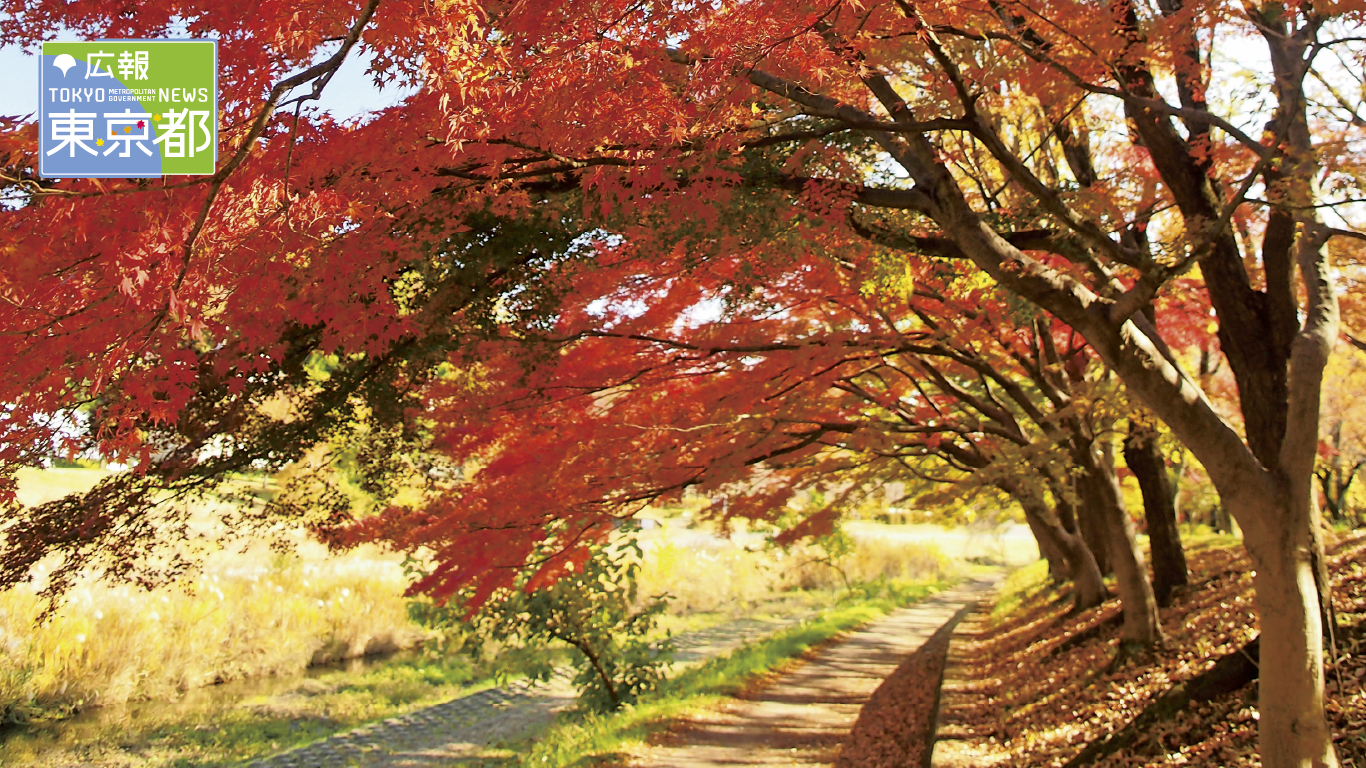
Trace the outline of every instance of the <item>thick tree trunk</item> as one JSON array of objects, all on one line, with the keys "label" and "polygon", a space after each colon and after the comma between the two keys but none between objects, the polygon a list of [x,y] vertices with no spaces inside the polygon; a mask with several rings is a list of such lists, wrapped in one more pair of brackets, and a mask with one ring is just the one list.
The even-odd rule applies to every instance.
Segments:
[{"label": "thick tree trunk", "polygon": [[1065,505],[1071,507],[1070,512],[1075,518],[1077,531],[1092,554],[1102,575],[1109,575],[1114,572],[1113,561],[1105,529],[1105,525],[1099,510],[1088,496],[1084,488],[1084,481],[1073,481],[1072,486],[1077,497],[1078,505],[1074,506],[1068,501],[1059,501],[1060,506]]},{"label": "thick tree trunk", "polygon": [[1074,610],[1083,610],[1099,605],[1110,597],[1092,553],[1080,536],[1069,534],[1059,528],[1057,540],[1068,563],[1075,590]]},{"label": "thick tree trunk", "polygon": [[1077,508],[1077,489],[1075,480],[1068,475],[1062,480],[1049,476],[1049,488],[1054,500],[1058,520],[1066,533],[1077,536],[1102,577],[1111,572],[1103,528],[1092,516],[1087,514],[1085,505]]},{"label": "thick tree trunk", "polygon": [[[1082,439],[1074,438],[1074,461],[1084,470],[1078,481],[1085,505],[1091,516],[1099,520],[1102,525],[1123,606],[1124,620],[1121,637],[1126,641],[1148,645],[1160,642],[1162,635],[1155,596],[1148,580],[1143,556],[1138,547],[1134,527],[1126,509],[1110,462],[1098,457]],[[1099,450],[1105,451],[1103,443]]]},{"label": "thick tree trunk", "polygon": [[1317,768],[1337,765],[1323,708],[1323,630],[1313,556],[1314,541],[1308,521],[1294,512],[1284,495],[1260,503],[1280,507],[1265,517],[1278,519],[1279,525],[1253,527],[1245,525],[1247,547],[1256,567],[1254,579],[1262,629],[1261,658],[1275,662],[1262,665],[1259,708],[1261,764],[1268,767],[1311,766]]},{"label": "thick tree trunk", "polygon": [[1124,442],[1124,454],[1127,465],[1138,481],[1142,495],[1153,562],[1153,590],[1159,607],[1170,605],[1174,590],[1188,585],[1187,565],[1182,548],[1165,463],[1156,443],[1156,432],[1147,427],[1131,423],[1129,433]]}]

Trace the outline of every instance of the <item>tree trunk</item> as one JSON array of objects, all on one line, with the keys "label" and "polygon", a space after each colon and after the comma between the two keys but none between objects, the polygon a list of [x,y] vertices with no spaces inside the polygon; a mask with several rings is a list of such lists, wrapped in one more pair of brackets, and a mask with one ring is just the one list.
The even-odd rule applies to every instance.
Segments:
[{"label": "tree trunk", "polygon": [[1341,442],[1343,419],[1337,419],[1330,433],[1330,438],[1333,451],[1327,471],[1322,484],[1326,504],[1334,521],[1340,521],[1342,516],[1341,509],[1342,494],[1340,490],[1340,481],[1342,465]]},{"label": "tree trunk", "polygon": [[1323,497],[1331,520],[1340,523],[1343,518],[1340,502],[1340,496],[1335,494],[1336,484],[1332,469],[1319,470],[1317,476],[1319,480]]},{"label": "tree trunk", "polygon": [[1099,605],[1109,598],[1109,593],[1104,584],[1102,575],[1089,548],[1080,536],[1069,534],[1059,528],[1058,542],[1068,563],[1075,590],[1074,610],[1083,610]]},{"label": "tree trunk", "polygon": [[[1054,500],[1057,516],[1062,526],[1068,533],[1075,534],[1079,533],[1073,497],[1069,497],[1059,481],[1050,474],[1049,481],[1049,487]],[[1072,491],[1073,485],[1069,477],[1067,491]]]},{"label": "tree trunk", "polygon": [[[1161,642],[1162,634],[1155,599],[1142,554],[1138,547],[1133,524],[1124,505],[1121,493],[1111,465],[1094,451],[1084,438],[1074,436],[1074,460],[1083,472],[1078,482],[1088,514],[1102,525],[1123,606],[1124,620],[1121,636],[1123,640],[1148,645]],[[1098,449],[1103,453],[1107,445],[1102,442]]]},{"label": "tree trunk", "polygon": [[1031,528],[1039,539],[1041,551],[1046,545],[1060,552],[1066,563],[1074,588],[1074,610],[1082,610],[1099,605],[1109,597],[1100,572],[1090,550],[1081,536],[1069,532],[1053,517],[1040,499],[1027,492],[1021,491],[1007,483],[1000,486],[1021,504]]},{"label": "tree trunk", "polygon": [[[1113,560],[1105,531],[1105,525],[1096,506],[1088,496],[1082,480],[1073,480],[1072,486],[1078,498],[1078,504],[1072,507],[1072,512],[1075,516],[1077,529],[1094,558],[1102,575],[1111,575],[1114,571]],[[1071,502],[1064,501],[1059,503],[1071,506]]]},{"label": "tree trunk", "polygon": [[1343,420],[1339,419],[1335,423],[1330,433],[1331,444],[1334,450],[1328,466],[1318,471],[1317,475],[1320,481],[1325,503],[1333,520],[1338,523],[1347,520],[1347,495],[1358,471],[1363,467],[1363,461],[1357,461],[1348,469],[1341,452]]},{"label": "tree trunk", "polygon": [[1158,606],[1170,606],[1174,590],[1188,585],[1187,565],[1182,548],[1164,460],[1157,446],[1155,429],[1131,422],[1129,433],[1124,442],[1124,456],[1129,469],[1134,473],[1141,490],[1153,561],[1153,589]]},{"label": "tree trunk", "polygon": [[1183,479],[1187,462],[1187,453],[1182,449],[1180,462],[1168,473],[1169,502],[1173,511],[1173,516],[1179,523],[1184,520],[1189,523],[1188,516],[1181,507],[1180,499],[1182,479]]},{"label": "tree trunk", "polygon": [[1025,517],[1038,546],[1041,558],[1047,560],[1050,579],[1055,583],[1060,584],[1070,579],[1070,568],[1067,560],[1059,543],[1050,531],[1045,530],[1046,524],[1035,516],[1026,511]]},{"label": "tree trunk", "polygon": [[1094,562],[1101,576],[1111,573],[1110,563],[1102,527],[1093,516],[1088,514],[1084,503],[1078,508],[1077,503],[1077,483],[1073,477],[1065,475],[1061,480],[1049,473],[1048,484],[1057,512],[1057,518],[1066,533],[1079,537],[1091,560]]},{"label": "tree trunk", "polygon": [[1254,582],[1261,623],[1261,658],[1275,662],[1260,666],[1259,738],[1262,764],[1269,767],[1310,766],[1317,768],[1337,765],[1323,709],[1323,630],[1313,556],[1314,543],[1309,522],[1282,493],[1279,498],[1251,502],[1274,507],[1263,517],[1277,521],[1273,526],[1245,526],[1247,547],[1255,566]]}]

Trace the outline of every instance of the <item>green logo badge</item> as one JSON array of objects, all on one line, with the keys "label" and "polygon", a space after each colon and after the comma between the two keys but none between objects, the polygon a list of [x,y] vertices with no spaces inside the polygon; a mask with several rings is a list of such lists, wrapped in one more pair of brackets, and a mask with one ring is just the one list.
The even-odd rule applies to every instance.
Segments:
[{"label": "green logo badge", "polygon": [[88,42],[43,42],[40,60],[40,176],[62,178],[140,178],[173,175],[213,175],[217,166],[217,42],[212,40],[103,40]]}]

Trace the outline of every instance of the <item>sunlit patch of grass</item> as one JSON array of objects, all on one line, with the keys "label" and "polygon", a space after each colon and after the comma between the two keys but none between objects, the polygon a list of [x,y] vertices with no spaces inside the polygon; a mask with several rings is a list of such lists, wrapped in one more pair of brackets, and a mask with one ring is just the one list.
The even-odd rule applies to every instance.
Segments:
[{"label": "sunlit patch of grass", "polygon": [[853,548],[849,553],[831,565],[820,562],[813,554],[799,549],[793,553],[793,558],[802,563],[792,576],[804,588],[841,586],[846,577],[851,583],[868,583],[880,580],[921,580],[934,581],[958,574],[960,565],[944,554],[936,543],[929,542],[899,541],[869,537],[851,537]]},{"label": "sunlit patch of grass", "polygon": [[1037,544],[1024,526],[986,525],[947,528],[937,524],[919,523],[891,524],[862,520],[847,523],[842,527],[859,540],[879,539],[894,542],[916,544],[935,548],[953,560],[1002,565],[1023,565],[1039,559]]},{"label": "sunlit patch of grass", "polygon": [[1183,549],[1189,552],[1207,548],[1221,549],[1239,546],[1243,543],[1241,536],[1215,530],[1206,525],[1196,525],[1182,524],[1180,533]]},{"label": "sunlit patch of grass", "polygon": [[540,735],[529,750],[520,754],[520,765],[558,768],[604,762],[640,746],[650,734],[663,730],[670,722],[690,714],[717,707],[730,696],[834,636],[874,620],[897,608],[920,600],[946,586],[942,583],[883,582],[857,588],[837,605],[823,612],[820,616],[683,673],[621,712],[605,715],[572,712],[564,714],[548,731]]},{"label": "sunlit patch of grass", "polygon": [[685,534],[667,527],[644,538],[646,558],[638,580],[641,595],[672,595],[670,613],[677,615],[713,614],[717,616],[748,614],[755,606],[772,601],[775,596],[797,592],[818,592],[842,590],[847,585],[884,579],[932,581],[957,575],[963,564],[946,556],[933,542],[887,540],[869,536],[852,536],[852,549],[836,559],[817,545],[803,544],[785,549],[770,547],[756,541],[743,546],[730,540]]},{"label": "sunlit patch of grass", "polygon": [[681,615],[707,613],[737,615],[756,603],[764,601],[780,589],[778,562],[768,553],[750,551],[723,540],[689,546],[666,538],[655,541],[646,551],[645,561],[638,577],[638,588],[641,595],[668,595],[672,597],[670,611]]},{"label": "sunlit patch of grass", "polygon": [[741,612],[728,605],[714,611],[685,613],[672,611],[660,616],[655,629],[648,636],[653,639],[707,630],[741,618],[765,621],[774,620],[811,613],[834,602],[838,596],[835,590],[821,590],[805,591],[800,590],[770,594],[767,599],[750,603]]},{"label": "sunlit patch of grass", "polygon": [[1023,600],[1047,588],[1049,584],[1048,562],[1041,560],[1030,565],[1014,570],[1003,580],[998,589],[998,598],[990,614],[992,622],[997,622],[1016,612]]},{"label": "sunlit patch of grass", "polygon": [[71,493],[83,492],[95,486],[100,480],[109,475],[108,471],[102,469],[82,468],[34,469],[25,467],[17,472],[19,502],[29,506],[33,506],[63,497]]}]

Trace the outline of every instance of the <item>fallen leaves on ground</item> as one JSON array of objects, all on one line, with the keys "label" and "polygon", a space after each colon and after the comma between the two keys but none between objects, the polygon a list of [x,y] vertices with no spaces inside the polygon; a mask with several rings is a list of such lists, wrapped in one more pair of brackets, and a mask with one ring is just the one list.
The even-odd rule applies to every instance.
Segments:
[{"label": "fallen leaves on ground", "polygon": [[[1088,744],[1122,728],[1171,687],[1205,672],[1220,658],[1239,649],[1258,633],[1250,564],[1241,547],[1205,547],[1187,551],[1192,586],[1160,614],[1167,642],[1157,649],[1122,655],[1119,638],[1119,602],[1115,600],[1071,616],[1069,591],[1045,587],[1023,600],[1019,609],[994,626],[981,611],[955,634],[942,695],[939,736],[972,753],[975,765],[1062,766]],[[1106,768],[1183,765],[1239,767],[1261,766],[1256,750],[1256,682],[1228,695],[1192,705],[1149,729],[1132,747],[1093,763]],[[1339,656],[1327,664],[1327,713],[1342,765],[1366,768],[1366,699],[1361,691],[1366,677],[1366,531],[1340,537],[1329,549],[1339,627]]]},{"label": "fallen leaves on ground", "polygon": [[916,766],[924,764],[927,750],[932,748],[933,725],[939,685],[944,671],[952,631],[941,630],[927,641],[892,673],[873,693],[862,709],[847,741],[840,753],[834,768],[887,768],[891,766]]}]

